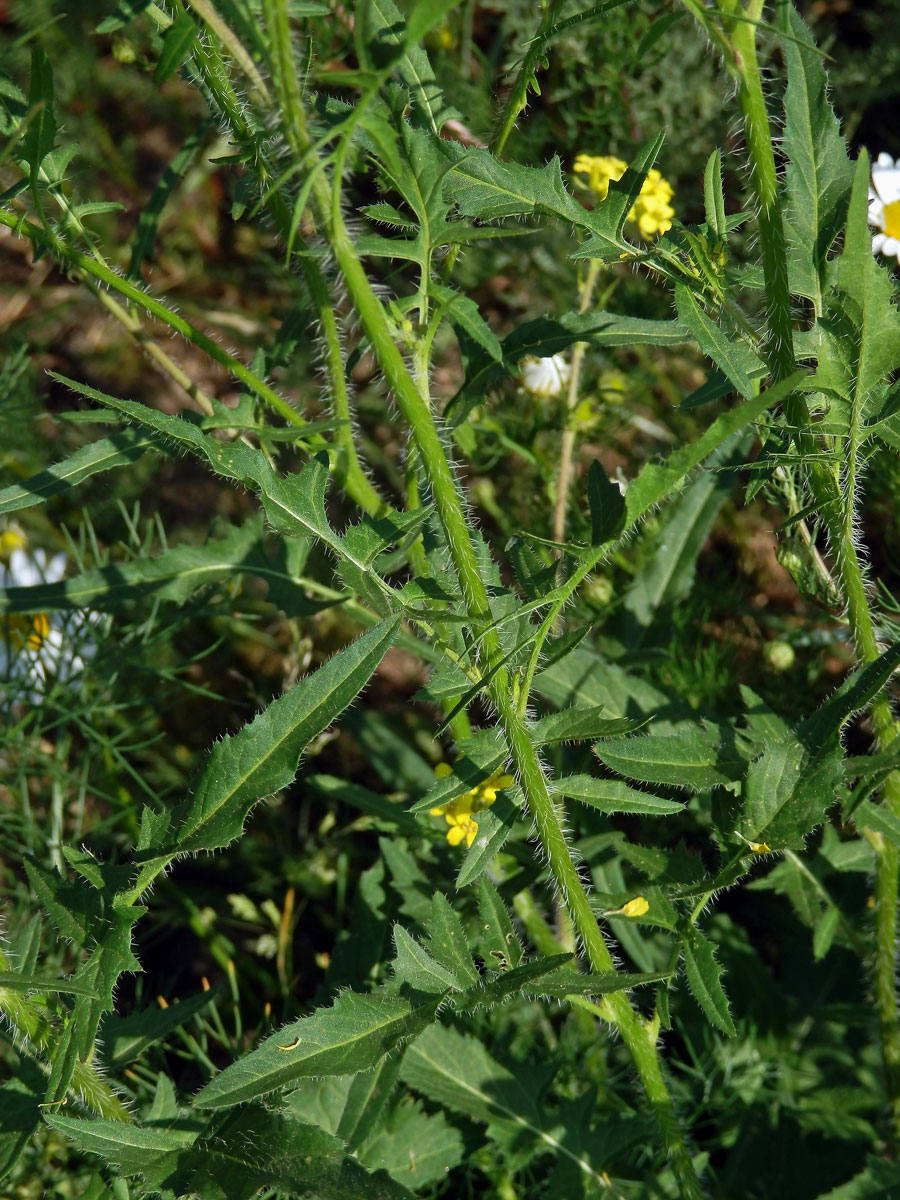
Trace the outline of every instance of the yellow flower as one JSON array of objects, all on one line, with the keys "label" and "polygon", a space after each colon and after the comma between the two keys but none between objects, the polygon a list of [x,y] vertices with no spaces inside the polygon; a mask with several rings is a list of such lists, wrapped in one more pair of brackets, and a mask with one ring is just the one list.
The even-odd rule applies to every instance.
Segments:
[{"label": "yellow flower", "polygon": [[21,533],[14,529],[8,529],[0,533],[0,559],[7,560],[14,550],[25,548],[26,543],[26,539]]},{"label": "yellow flower", "polygon": [[610,180],[619,180],[627,169],[627,163],[613,156],[593,156],[581,153],[576,159],[573,165],[573,169],[576,174],[583,174],[588,176],[586,185],[594,194],[599,202],[607,198]]},{"label": "yellow flower", "polygon": [[[498,792],[511,785],[514,781],[511,775],[495,771],[491,776],[465,793],[446,804],[430,809],[430,815],[444,817],[450,827],[446,835],[449,843],[455,847],[464,841],[467,847],[472,846],[478,831],[478,825],[472,816],[494,803]],[[438,778],[443,778],[452,773],[452,769],[447,763],[440,763],[434,771]]]},{"label": "yellow flower", "polygon": [[[641,236],[648,240],[671,229],[674,210],[669,203],[674,194],[671,185],[656,169],[651,169],[643,182],[640,193],[628,215],[628,221],[636,225]],[[607,199],[610,181],[621,179],[628,165],[614,156],[595,156],[580,154],[573,164],[574,174],[587,176],[587,181],[577,181],[590,189],[598,201]]]},{"label": "yellow flower", "polygon": [[764,853],[771,852],[771,848],[767,843],[763,842],[748,841],[748,846],[752,852],[761,854]]},{"label": "yellow flower", "polygon": [[618,910],[607,915],[619,915],[631,918],[635,918],[645,915],[649,910],[650,904],[644,897],[639,895],[629,901]]}]

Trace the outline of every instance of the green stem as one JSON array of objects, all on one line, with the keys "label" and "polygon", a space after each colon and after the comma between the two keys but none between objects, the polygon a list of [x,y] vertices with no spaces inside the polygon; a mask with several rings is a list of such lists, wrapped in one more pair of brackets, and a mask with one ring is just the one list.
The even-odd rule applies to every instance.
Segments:
[{"label": "green stem", "polygon": [[492,153],[500,155],[511,132],[520,114],[527,105],[529,92],[542,57],[547,37],[557,15],[564,5],[565,0],[553,0],[545,9],[538,29],[528,46],[517,77],[507,96],[498,124],[497,129],[490,146]]},{"label": "green stem", "polygon": [[[869,840],[876,852],[876,884],[874,990],[886,1085],[894,1139],[900,1139],[900,1010],[897,997],[896,966],[898,923],[898,895],[900,891],[900,849],[880,834],[868,830]],[[863,662],[873,662],[879,655],[880,651],[863,572],[852,531],[852,498],[844,502],[844,519],[839,519],[831,505],[832,520],[828,522],[832,548],[835,552],[848,621],[853,634],[858,658]],[[878,748],[884,750],[897,738],[899,730],[888,697],[884,694],[871,705],[871,720]],[[893,816],[900,817],[900,773],[894,771],[882,783],[882,804]]]},{"label": "green stem", "polygon": [[[503,657],[497,632],[487,628],[493,618],[457,483],[429,405],[420,393],[396,345],[389,324],[357,256],[340,215],[330,230],[333,251],[364,329],[418,447],[459,580],[466,606],[477,632],[485,631],[482,641],[488,671]],[[616,969],[567,843],[562,814],[551,797],[543,767],[525,722],[516,710],[508,670],[500,666],[488,686],[489,697],[497,713],[549,866],[571,913],[592,969],[601,973]],[[634,1060],[682,1186],[682,1195],[691,1199],[703,1195],[670,1100],[657,1055],[655,1036],[634,1012],[624,994],[610,996],[602,1005],[607,1019],[617,1027]]]},{"label": "green stem", "polygon": [[[767,302],[767,337],[764,349],[768,367],[776,382],[788,376],[795,368],[791,311],[791,300],[787,268],[787,247],[771,129],[763,91],[756,47],[756,25],[746,21],[737,21],[733,30],[734,69],[738,82],[738,100],[744,120],[745,139],[751,168],[751,185],[755,196]],[[807,421],[806,405],[802,398],[794,397],[785,407],[788,418],[794,425],[805,425]]]},{"label": "green stem", "polygon": [[[463,598],[476,633],[481,635],[487,673],[494,672],[487,692],[497,713],[549,866],[571,913],[592,969],[601,973],[616,969],[567,843],[562,814],[551,796],[540,759],[524,719],[516,711],[508,669],[501,664],[503,655],[497,632],[489,628],[493,617],[456,477],[445,449],[427,396],[422,395],[395,341],[394,332],[362,266],[329,183],[322,172],[317,172],[311,196],[318,221],[329,243],[353,306],[417,447],[457,573]],[[660,1068],[654,1033],[632,1009],[626,996],[617,993],[603,1003],[606,1019],[616,1025],[630,1050],[682,1184],[682,1194],[691,1200],[702,1195]],[[296,109],[290,119],[305,145],[310,145],[301,103],[296,94],[289,98]],[[265,0],[275,28],[287,20],[285,0]]]},{"label": "green stem", "polygon": [[[44,1065],[44,1058],[53,1059],[58,1041],[58,1033],[48,1016],[37,1008],[32,1000],[21,992],[0,987],[0,1013],[10,1024],[20,1041],[19,1045]],[[78,1061],[75,1065],[67,1094],[79,1097],[99,1116],[127,1123],[133,1119],[124,1104],[97,1072],[96,1068],[89,1062]],[[0,971],[10,971],[10,965],[4,953],[0,949]]]},{"label": "green stem", "polygon": [[[553,528],[553,539],[558,542],[565,542],[566,520],[576,434],[574,416],[578,401],[581,370],[587,343],[579,342],[574,347],[567,393],[557,481],[557,490]],[[591,308],[595,286],[603,265],[600,259],[589,260],[587,271],[580,288],[579,313],[584,315]],[[562,582],[559,576],[557,582]]]}]

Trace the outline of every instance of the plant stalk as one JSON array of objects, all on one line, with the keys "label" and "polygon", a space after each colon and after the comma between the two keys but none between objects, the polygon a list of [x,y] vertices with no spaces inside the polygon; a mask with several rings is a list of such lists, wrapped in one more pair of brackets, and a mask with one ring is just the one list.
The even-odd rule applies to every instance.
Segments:
[{"label": "plant stalk", "polygon": [[[751,183],[756,198],[767,298],[767,363],[775,381],[785,378],[795,369],[786,242],[771,129],[764,97],[756,49],[756,29],[762,14],[763,0],[751,0],[741,14],[737,5],[726,0],[721,10],[730,29],[730,40],[723,50],[728,67],[738,82],[738,99],[744,119],[747,148],[751,166]],[[900,886],[900,850],[879,834],[869,836],[876,851],[875,998],[893,1137],[900,1138],[900,1013],[897,999],[896,974],[898,890]],[[878,640],[861,564],[853,536],[854,468],[856,447],[850,446],[851,484],[847,497],[842,499],[839,481],[821,464],[810,465],[809,482],[835,554],[841,592],[860,662],[873,662],[879,655]],[[815,449],[806,402],[797,394],[785,403],[785,416],[797,431],[796,440],[801,452]],[[877,745],[883,750],[899,735],[889,699],[884,695],[870,706]],[[891,813],[900,817],[900,773],[892,772],[882,785],[882,803]],[[714,39],[723,48],[720,27]],[[684,2],[698,16],[693,0]],[[709,29],[710,16],[701,21]]]}]

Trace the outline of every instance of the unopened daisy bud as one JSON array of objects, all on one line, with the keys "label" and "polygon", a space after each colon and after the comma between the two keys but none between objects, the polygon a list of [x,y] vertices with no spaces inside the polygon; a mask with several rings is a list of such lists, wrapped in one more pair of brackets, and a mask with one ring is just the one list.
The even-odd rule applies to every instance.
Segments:
[{"label": "unopened daisy bud", "polygon": [[558,354],[551,357],[538,358],[533,356],[524,356],[520,362],[522,386],[530,394],[547,398],[555,397],[560,395],[569,379],[570,367],[563,355]]},{"label": "unopened daisy bud", "polygon": [[778,672],[786,671],[794,665],[796,656],[793,646],[784,641],[776,640],[767,643],[763,650],[764,658],[771,669]]}]

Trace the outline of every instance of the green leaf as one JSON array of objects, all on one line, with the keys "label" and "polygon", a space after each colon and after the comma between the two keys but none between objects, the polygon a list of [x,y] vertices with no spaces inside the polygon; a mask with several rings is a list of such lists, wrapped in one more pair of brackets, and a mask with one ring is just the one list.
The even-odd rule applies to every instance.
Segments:
[{"label": "green leaf", "polygon": [[643,516],[673,491],[677,490],[685,475],[699,465],[730,436],[758,419],[772,406],[785,400],[795,391],[807,373],[801,370],[749,400],[735,409],[718,417],[696,441],[675,451],[662,463],[649,462],[626,492],[627,530],[637,524]]},{"label": "green leaf", "polygon": [[745,399],[750,399],[754,394],[753,380],[766,375],[766,366],[743,339],[733,339],[728,336],[721,323],[706,312],[688,287],[682,284],[675,284],[675,295],[679,322],[688,329],[702,351],[707,354]]},{"label": "green leaf", "polygon": [[443,1026],[436,1025],[429,1029],[406,1050],[401,1070],[402,1080],[434,1103],[458,1112],[474,1120],[486,1122],[488,1134],[519,1154],[523,1149],[523,1140],[573,1164],[579,1180],[599,1194],[609,1186],[602,1175],[603,1165],[594,1166],[589,1156],[571,1150],[569,1133],[544,1118],[536,1102],[537,1087],[528,1087],[486,1051],[479,1040]]},{"label": "green leaf", "polygon": [[481,923],[478,938],[484,960],[492,969],[517,967],[522,960],[523,952],[521,944],[513,928],[509,913],[494,885],[482,874],[478,880],[478,906]]},{"label": "green leaf", "polygon": [[347,1155],[343,1140],[285,1114],[250,1104],[239,1111],[214,1118],[206,1129],[185,1117],[160,1129],[107,1121],[86,1121],[58,1116],[48,1117],[47,1122],[82,1148],[115,1165],[123,1175],[142,1175],[153,1190],[163,1190],[167,1196],[190,1194],[239,1200],[250,1200],[265,1186],[303,1195],[327,1196],[331,1200],[411,1200],[411,1193],[382,1172],[372,1175]]},{"label": "green leaf", "polygon": [[28,101],[31,118],[28,123],[22,145],[23,156],[30,169],[32,182],[37,183],[41,164],[53,149],[57,133],[57,126],[54,111],[54,88],[52,67],[45,51],[37,46],[32,46],[30,84]]},{"label": "green leaf", "polygon": [[823,819],[826,811],[836,800],[843,781],[843,750],[838,744],[828,753],[812,759],[806,747],[794,739],[769,744],[763,753],[749,766],[743,789],[740,829],[745,840],[769,844],[772,849],[785,848],[802,849],[806,835]]},{"label": "green leaf", "polygon": [[354,1073],[370,1069],[402,1042],[422,1032],[434,1019],[441,997],[413,1000],[381,991],[362,995],[351,992],[340,993],[332,1007],[319,1009],[310,1016],[288,1025],[264,1040],[260,1046],[213,1078],[194,1099],[199,1108],[223,1108],[263,1095],[303,1077]]},{"label": "green leaf", "polygon": [[481,977],[473,964],[464,930],[455,909],[441,892],[435,892],[433,899],[433,911],[427,929],[429,939],[428,946],[431,953],[453,976],[458,987],[463,988],[478,983]]},{"label": "green leaf", "polygon": [[[382,1118],[398,1077],[403,1055],[398,1053],[385,1059],[372,1070],[356,1075],[348,1093],[346,1103],[335,1133],[346,1142],[348,1150],[355,1152],[378,1125]],[[368,1165],[382,1165],[367,1160]]]},{"label": "green leaf", "polygon": [[486,980],[461,995],[452,997],[453,1008],[461,1012],[472,1012],[481,1007],[491,1006],[519,993],[529,987],[532,994],[537,989],[536,981],[556,972],[562,967],[570,963],[573,957],[572,953],[564,953],[531,960]]},{"label": "green leaf", "polygon": [[0,491],[0,514],[21,510],[43,502],[50,497],[77,485],[96,474],[112,468],[136,461],[147,449],[155,447],[156,443],[145,435],[128,429],[109,438],[100,440],[83,447],[67,459],[40,472],[21,484],[14,484]]},{"label": "green leaf", "polygon": [[797,729],[797,737],[811,753],[817,753],[838,733],[853,714],[866,708],[880,693],[900,663],[900,641],[891,646],[872,662],[858,666],[824,703],[812,715],[801,722]]},{"label": "green leaf", "polygon": [[582,225],[586,212],[566,189],[562,179],[560,159],[555,155],[543,168],[528,167],[499,160],[486,150],[470,150],[453,168],[446,180],[445,191],[456,204],[462,215],[485,220],[536,213],[542,210]]},{"label": "green leaf", "polygon": [[483,782],[507,760],[508,752],[499,729],[492,728],[480,731],[471,738],[461,739],[457,744],[457,756],[450,774],[437,780],[422,799],[412,805],[409,811],[416,812],[445,805]]},{"label": "green leaf", "polygon": [[620,180],[610,180],[608,196],[590,212],[582,209],[582,224],[591,235],[583,245],[573,254],[572,258],[598,258],[609,263],[618,262],[623,253],[634,254],[634,248],[622,235],[629,212],[640,194],[646,174],[653,166],[664,141],[665,133],[661,131],[652,141],[645,144],[635,155]]},{"label": "green leaf", "polygon": [[533,1097],[522,1086],[518,1079],[490,1055],[476,1038],[436,1024],[422,1034],[405,1052],[401,1072],[403,1081],[421,1093],[433,1103],[458,1111],[473,1119],[490,1122],[498,1117],[534,1130],[540,1127],[540,1117]]},{"label": "green leaf", "polygon": [[405,27],[403,16],[392,0],[366,0],[355,17],[362,28],[358,45],[366,43],[368,53],[374,55],[379,64],[386,52],[395,63],[397,73],[410,92],[418,122],[437,134],[448,119],[459,115],[456,109],[446,104],[425,50],[413,43],[431,27],[432,16],[436,24],[442,17],[435,14],[435,6],[432,2],[413,24],[417,37],[411,37]]},{"label": "green leaf", "polygon": [[612,744],[604,742],[594,746],[594,751],[603,763],[621,775],[642,782],[701,790],[727,784],[742,777],[746,764],[730,743],[725,729],[699,723],[675,738],[650,734],[624,739]]},{"label": "green leaf", "polygon": [[49,976],[27,975],[4,971],[0,974],[0,989],[7,989],[24,993],[35,992],[42,994],[63,994],[78,995],[93,999],[98,997],[84,984],[75,979],[59,979]]},{"label": "green leaf", "polygon": [[669,973],[650,972],[646,973],[613,972],[594,974],[586,974],[572,967],[562,967],[532,983],[523,984],[521,992],[536,999],[564,999],[570,995],[593,996],[607,995],[645,984],[658,982],[671,977]]},{"label": "green leaf", "polygon": [[602,705],[587,708],[573,707],[551,714],[534,722],[531,729],[536,745],[547,745],[567,741],[589,740],[597,738],[614,738],[637,730],[647,723],[645,719],[608,718],[603,715],[606,711]]},{"label": "green leaf", "polygon": [[680,803],[664,799],[632,788],[620,780],[597,779],[587,775],[571,775],[554,779],[552,786],[554,792],[579,801],[608,814],[627,813],[654,815],[668,815],[684,811],[684,806]]},{"label": "green leaf", "polygon": [[628,645],[634,646],[643,640],[657,613],[665,611],[688,593],[694,581],[696,561],[718,512],[727,499],[735,483],[736,471],[725,468],[730,458],[742,462],[749,450],[750,438],[733,435],[714,451],[707,462],[706,467],[673,504],[654,540],[654,552],[639,569],[626,596],[624,610],[633,620],[635,628],[629,630]]},{"label": "green leaf", "polygon": [[471,884],[488,868],[511,834],[520,815],[520,807],[507,795],[500,794],[491,807],[477,814],[478,834],[468,850],[455,880],[455,888],[460,889]]},{"label": "green leaf", "polygon": [[881,834],[896,846],[900,846],[900,818],[887,807],[865,800],[854,810],[854,819],[858,827],[867,827]]},{"label": "green leaf", "polygon": [[454,325],[460,328],[475,342],[485,350],[490,358],[498,362],[503,360],[503,347],[483,317],[474,301],[463,295],[432,281],[429,285],[429,290],[442,305],[447,316]]},{"label": "green leaf", "polygon": [[183,12],[178,14],[164,34],[162,51],[154,75],[154,81],[160,84],[169,79],[180,67],[192,49],[198,30],[197,24],[189,14]]},{"label": "green leaf", "polygon": [[827,290],[826,268],[828,253],[844,223],[853,177],[853,168],[827,95],[827,79],[820,52],[816,47],[802,18],[791,4],[777,10],[785,35],[782,45],[787,64],[787,86],[784,97],[785,118],[781,147],[787,159],[785,225],[789,246],[789,274],[791,291],[812,300],[817,314],[822,315],[824,294]]},{"label": "green leaf", "polygon": [[356,697],[368,681],[396,636],[400,618],[383,622],[332,657],[325,665],[281,696],[238,733],[216,744],[191,796],[177,807],[172,817],[178,852],[218,849],[240,835],[249,810],[260,799],[288,785],[295,776],[301,754],[312,739],[325,730]]},{"label": "green leaf", "polygon": [[712,236],[719,241],[724,241],[727,233],[721,163],[721,153],[717,147],[711,154],[707,162],[704,173],[704,193],[706,221]]},{"label": "green leaf", "polygon": [[123,0],[116,9],[114,13],[100,21],[94,31],[99,34],[105,34],[117,32],[126,26],[148,7],[152,0]]},{"label": "green leaf", "polygon": [[25,871],[35,897],[39,901],[41,908],[51,919],[62,937],[69,939],[78,950],[83,946],[100,918],[103,905],[98,894],[80,881],[71,881],[37,860],[27,857],[24,861]]},{"label": "green leaf", "polygon": [[[318,456],[309,461],[298,474],[285,477],[276,474],[263,452],[240,442],[224,444],[202,430],[199,420],[187,415],[175,417],[133,402],[122,400],[52,372],[51,376],[75,391],[127,416],[131,421],[159,435],[162,440],[203,459],[219,474],[253,487],[259,492],[267,517],[278,532],[292,536],[314,536],[340,557],[346,557],[362,570],[369,565],[349,551],[344,541],[333,532],[325,516],[324,501],[329,465]],[[370,551],[378,544],[374,538],[365,538],[366,550]],[[418,521],[425,514],[410,514]]]},{"label": "green leaf", "polygon": [[363,1165],[388,1171],[392,1178],[420,1194],[424,1188],[439,1182],[445,1183],[450,1170],[464,1160],[464,1145],[462,1136],[441,1112],[430,1114],[425,1112],[420,1102],[411,1099],[408,1094],[401,1101],[394,1104],[381,1128],[359,1148],[358,1156]]},{"label": "green leaf", "polygon": [[855,402],[863,412],[867,399],[882,381],[889,379],[900,358],[900,312],[893,302],[893,288],[890,272],[876,262],[872,252],[872,233],[867,220],[869,185],[869,164],[866,152],[862,151],[856,165],[843,247],[838,264],[838,287],[853,303],[852,316],[858,332],[853,348],[855,361],[854,386]]},{"label": "green leaf", "polygon": [[163,1039],[190,1020],[217,997],[217,992],[211,989],[197,994],[187,999],[170,1004],[165,1008],[156,1005],[130,1013],[124,1017],[111,1013],[104,1020],[102,1026],[103,1061],[108,1069],[118,1069],[138,1059],[148,1047]]},{"label": "green leaf", "polygon": [[621,532],[625,518],[625,499],[617,483],[610,482],[598,460],[594,460],[590,466],[588,476],[588,495],[591,517],[591,540],[593,545],[601,545],[613,539]]},{"label": "green leaf", "polygon": [[209,542],[204,546],[182,546],[166,551],[157,557],[110,565],[57,583],[0,589],[0,612],[18,612],[33,613],[90,608],[114,609],[127,602],[148,596],[182,603],[202,586],[244,572],[261,539],[261,529],[258,522],[250,521],[240,528],[232,527],[220,538]]},{"label": "green leaf", "polygon": [[155,1129],[107,1119],[86,1120],[67,1117],[51,1111],[44,1114],[45,1122],[52,1128],[68,1137],[84,1150],[97,1155],[106,1162],[114,1164],[125,1176],[144,1173],[157,1164],[168,1160],[172,1164],[180,1151],[197,1139],[197,1128],[175,1128]]},{"label": "green leaf", "polygon": [[415,990],[423,993],[444,995],[448,991],[458,986],[454,975],[433,958],[424,947],[401,926],[397,924],[394,929],[394,938],[396,954],[393,964],[395,974],[401,984],[407,984]]},{"label": "green leaf", "polygon": [[683,943],[687,981],[694,998],[712,1025],[730,1037],[735,1037],[737,1033],[731,1016],[729,1003],[721,982],[723,969],[715,957],[713,946],[693,925],[683,936]]},{"label": "green leaf", "polygon": [[[188,136],[179,150],[168,165],[142,209],[133,241],[129,275],[133,279],[141,279],[141,265],[145,258],[152,257],[160,219],[167,203],[184,177],[198,152],[212,130],[212,121],[201,121]],[[186,17],[187,22],[193,27],[192,18]]]}]

